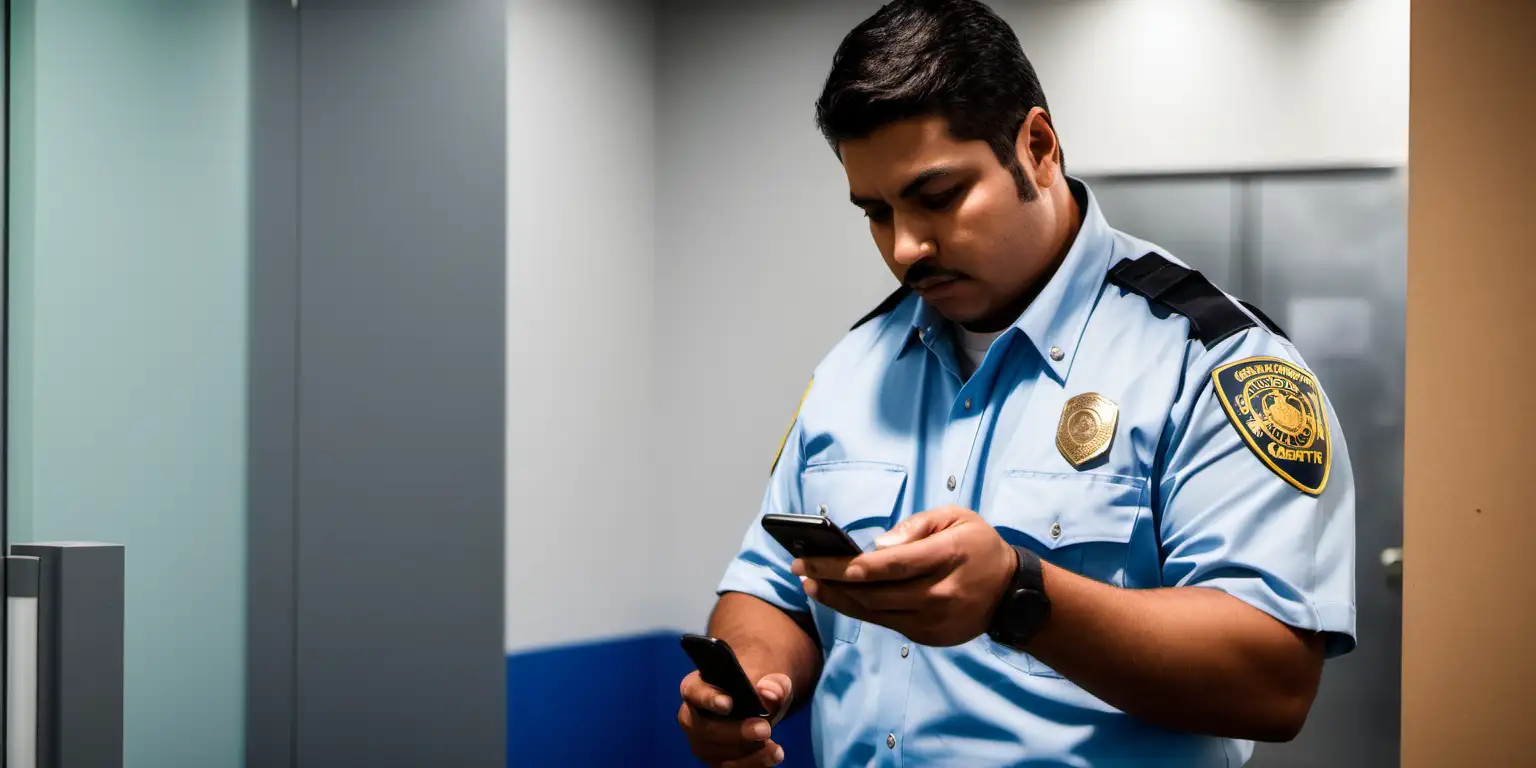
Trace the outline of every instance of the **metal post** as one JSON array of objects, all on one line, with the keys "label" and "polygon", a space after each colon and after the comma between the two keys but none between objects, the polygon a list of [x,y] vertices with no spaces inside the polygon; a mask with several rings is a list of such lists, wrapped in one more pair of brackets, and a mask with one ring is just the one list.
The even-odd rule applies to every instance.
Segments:
[{"label": "metal post", "polygon": [[83,542],[13,544],[11,554],[38,558],[36,658],[36,768],[120,768],[123,764],[123,704],[124,550],[121,545]]},{"label": "metal post", "polygon": [[37,683],[39,575],[40,562],[37,557],[5,557],[7,613],[6,694],[7,699],[5,768],[37,768]]}]

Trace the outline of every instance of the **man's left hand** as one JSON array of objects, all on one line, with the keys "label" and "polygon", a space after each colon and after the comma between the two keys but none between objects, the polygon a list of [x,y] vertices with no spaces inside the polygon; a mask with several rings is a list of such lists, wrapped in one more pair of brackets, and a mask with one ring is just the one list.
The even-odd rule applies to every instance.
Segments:
[{"label": "man's left hand", "polygon": [[885,626],[922,645],[949,646],[964,644],[985,632],[1016,566],[1016,554],[991,525],[974,512],[953,506],[945,506],[913,515],[876,540],[877,550],[854,557],[814,557],[795,560],[791,570],[804,578],[806,595],[846,616]]}]

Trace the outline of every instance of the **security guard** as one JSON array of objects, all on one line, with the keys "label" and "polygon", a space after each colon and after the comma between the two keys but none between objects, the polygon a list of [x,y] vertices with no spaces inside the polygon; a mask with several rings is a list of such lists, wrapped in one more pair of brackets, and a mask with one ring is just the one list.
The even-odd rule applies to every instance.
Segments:
[{"label": "security guard", "polygon": [[793,557],[754,523],[724,577],[708,632],[731,643],[774,718],[730,720],[727,698],[692,674],[683,681],[679,720],[698,756],[713,766],[775,765],[785,757],[771,729],[796,700],[811,698],[816,757],[823,766],[1238,765],[1250,758],[1254,740],[1287,740],[1302,728],[1325,661],[1354,647],[1353,486],[1344,439],[1320,385],[1279,327],[1158,247],[1110,228],[1087,186],[1069,176],[1037,79],[1011,29],[984,5],[966,0],[897,0],[852,30],[838,51],[816,113],[882,256],[903,287],[861,321],[820,363],[771,473],[762,513],[826,515],[865,549],[859,557]]}]

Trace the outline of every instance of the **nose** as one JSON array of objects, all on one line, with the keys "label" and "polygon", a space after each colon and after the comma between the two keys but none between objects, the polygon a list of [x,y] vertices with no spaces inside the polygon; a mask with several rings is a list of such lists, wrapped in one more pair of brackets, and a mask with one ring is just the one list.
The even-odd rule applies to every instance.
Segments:
[{"label": "nose", "polygon": [[895,262],[904,266],[909,266],[925,258],[932,256],[935,249],[926,234],[913,227],[897,225],[893,250],[893,258]]}]

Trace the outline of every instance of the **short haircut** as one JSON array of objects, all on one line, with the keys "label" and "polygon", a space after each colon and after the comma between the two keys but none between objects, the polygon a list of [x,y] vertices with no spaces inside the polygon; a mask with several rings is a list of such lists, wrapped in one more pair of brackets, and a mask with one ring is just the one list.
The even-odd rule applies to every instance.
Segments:
[{"label": "short haircut", "polygon": [[841,141],[866,137],[883,126],[912,117],[944,116],[955,139],[986,141],[1001,164],[1013,174],[1021,199],[1033,199],[1035,193],[1017,156],[1016,143],[1019,130],[1032,107],[1048,108],[1043,88],[1013,29],[984,3],[973,0],[897,0],[883,7],[852,30],[840,44],[816,109],[816,124],[836,152]]}]

